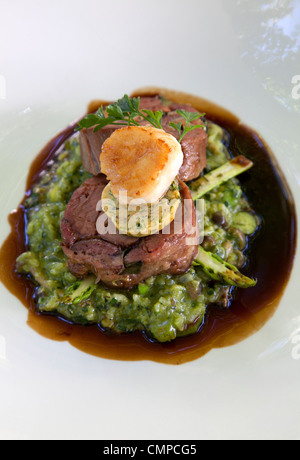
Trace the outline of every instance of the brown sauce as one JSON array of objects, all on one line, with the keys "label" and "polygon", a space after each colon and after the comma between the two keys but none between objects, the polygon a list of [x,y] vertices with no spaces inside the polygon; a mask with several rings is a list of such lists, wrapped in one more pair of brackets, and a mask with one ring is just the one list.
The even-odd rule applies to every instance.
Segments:
[{"label": "brown sauce", "polygon": [[[138,333],[119,336],[105,334],[95,326],[81,326],[70,324],[62,319],[36,312],[33,285],[25,278],[15,272],[15,260],[26,248],[25,225],[25,216],[22,203],[9,217],[11,231],[0,251],[0,279],[7,289],[28,308],[28,325],[38,333],[49,339],[60,341],[66,341],[79,350],[102,358],[120,360],[147,360],[171,364],[181,364],[199,358],[212,349],[233,345],[258,331],[272,316],[276,310],[288,282],[292,270],[296,247],[296,215],[294,202],[286,182],[271,152],[257,133],[240,123],[238,119],[228,111],[202,99],[189,95],[159,88],[150,88],[137,91],[132,95],[149,95],[159,93],[177,102],[188,102],[201,111],[206,112],[208,118],[224,127],[230,136],[230,150],[235,156],[241,154],[253,161],[255,166],[240,177],[244,191],[256,211],[263,219],[262,229],[251,243],[249,254],[249,263],[245,273],[259,280],[254,288],[237,290],[230,308],[209,307],[204,324],[198,333],[166,344],[150,343],[143,335]],[[47,144],[31,165],[25,190],[30,190],[51,157],[73,131],[74,126],[70,126]],[[100,101],[94,101],[89,105],[88,112],[93,111],[100,105]]]}]

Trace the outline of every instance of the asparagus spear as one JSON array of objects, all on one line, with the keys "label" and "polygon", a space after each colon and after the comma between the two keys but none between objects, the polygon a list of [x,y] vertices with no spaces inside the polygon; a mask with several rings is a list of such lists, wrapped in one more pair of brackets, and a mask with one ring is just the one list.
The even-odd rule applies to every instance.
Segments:
[{"label": "asparagus spear", "polygon": [[228,180],[246,171],[252,167],[253,163],[248,159],[241,155],[236,157],[228,162],[222,165],[222,166],[211,171],[205,175],[194,181],[190,185],[191,193],[193,200],[199,199],[208,192],[219,185]]},{"label": "asparagus spear", "polygon": [[76,283],[69,287],[64,298],[63,298],[62,302],[68,304],[76,304],[90,297],[90,296],[96,287],[95,278],[94,276],[89,276],[81,281],[77,281]]},{"label": "asparagus spear", "polygon": [[206,251],[199,245],[198,253],[194,261],[194,265],[200,265],[207,275],[208,275],[213,279],[220,282],[241,288],[247,288],[252,287],[256,285],[257,281],[249,278],[240,273],[238,269],[234,266],[224,261],[219,257],[211,253]]}]

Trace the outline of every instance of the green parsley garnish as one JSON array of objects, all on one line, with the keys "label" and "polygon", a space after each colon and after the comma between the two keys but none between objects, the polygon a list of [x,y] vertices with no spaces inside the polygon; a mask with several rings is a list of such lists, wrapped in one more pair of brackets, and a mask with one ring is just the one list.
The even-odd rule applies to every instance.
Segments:
[{"label": "green parsley garnish", "polygon": [[[95,132],[110,124],[122,126],[140,126],[140,120],[146,121],[156,128],[163,129],[161,121],[162,121],[163,113],[162,111],[153,111],[144,109],[140,109],[140,97],[129,98],[128,94],[124,96],[113,104],[109,104],[106,108],[106,113],[105,115],[103,106],[100,107],[95,114],[88,114],[78,122],[77,130],[93,127]],[[169,125],[175,129],[179,134],[179,143],[186,133],[197,128],[203,128],[203,125],[195,125],[191,123],[205,115],[184,110],[177,110],[176,112],[182,117],[184,118],[184,123],[170,123]]]},{"label": "green parsley garnish", "polygon": [[177,123],[170,122],[170,126],[177,130],[179,134],[179,142],[181,142],[182,138],[190,131],[197,128],[204,128],[204,125],[196,125],[190,124],[194,121],[205,115],[204,113],[201,114],[184,110],[176,110],[176,112],[184,118],[185,122],[184,127],[181,122]]}]

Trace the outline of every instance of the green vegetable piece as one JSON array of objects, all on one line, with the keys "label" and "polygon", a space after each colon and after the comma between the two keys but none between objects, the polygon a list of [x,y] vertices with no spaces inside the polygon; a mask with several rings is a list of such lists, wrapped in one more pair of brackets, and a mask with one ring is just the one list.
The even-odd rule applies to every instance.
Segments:
[{"label": "green vegetable piece", "polygon": [[19,273],[30,273],[36,282],[45,289],[48,290],[55,288],[55,281],[48,279],[45,274],[40,268],[39,258],[31,251],[22,253],[17,259],[16,262],[16,268]]},{"label": "green vegetable piece", "polygon": [[218,168],[211,171],[205,175],[194,181],[190,185],[191,193],[193,200],[199,199],[204,195],[216,187],[227,181],[232,178],[246,171],[252,167],[253,163],[244,156],[240,155],[241,156],[236,157]]},{"label": "green vegetable piece", "polygon": [[238,198],[235,197],[231,190],[226,190],[224,193],[223,199],[224,203],[227,207],[232,207],[232,208],[236,206],[238,202]]},{"label": "green vegetable piece", "polygon": [[244,211],[236,214],[233,218],[232,225],[240,230],[245,234],[247,235],[251,235],[257,230],[259,223],[257,220],[257,217],[249,213],[249,212]]},{"label": "green vegetable piece", "polygon": [[198,253],[194,261],[194,265],[200,265],[203,269],[205,273],[213,279],[222,283],[229,285],[235,286],[241,288],[245,288],[254,287],[257,283],[257,281],[249,278],[240,273],[238,269],[234,266],[226,262],[216,255],[212,253],[206,251],[199,245]]},{"label": "green vegetable piece", "polygon": [[145,295],[147,294],[149,290],[149,286],[145,284],[141,283],[138,286],[138,290],[140,295]]},{"label": "green vegetable piece", "polygon": [[77,304],[83,301],[83,300],[87,300],[95,289],[97,285],[95,282],[95,276],[90,276],[80,281],[76,282],[67,289],[65,296],[62,300],[63,303],[70,304]]}]

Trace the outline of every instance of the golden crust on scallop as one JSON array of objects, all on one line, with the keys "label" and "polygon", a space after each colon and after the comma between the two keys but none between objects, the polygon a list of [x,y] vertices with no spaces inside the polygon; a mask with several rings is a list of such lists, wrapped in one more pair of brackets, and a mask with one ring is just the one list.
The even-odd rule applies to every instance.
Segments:
[{"label": "golden crust on scallop", "polygon": [[156,202],[163,196],[178,173],[183,161],[183,155],[180,144],[173,136],[160,129],[146,126],[128,126],[117,130],[104,142],[101,153],[101,169],[111,183],[111,191],[116,197],[122,192],[127,192],[127,199],[142,199],[148,202]]}]

